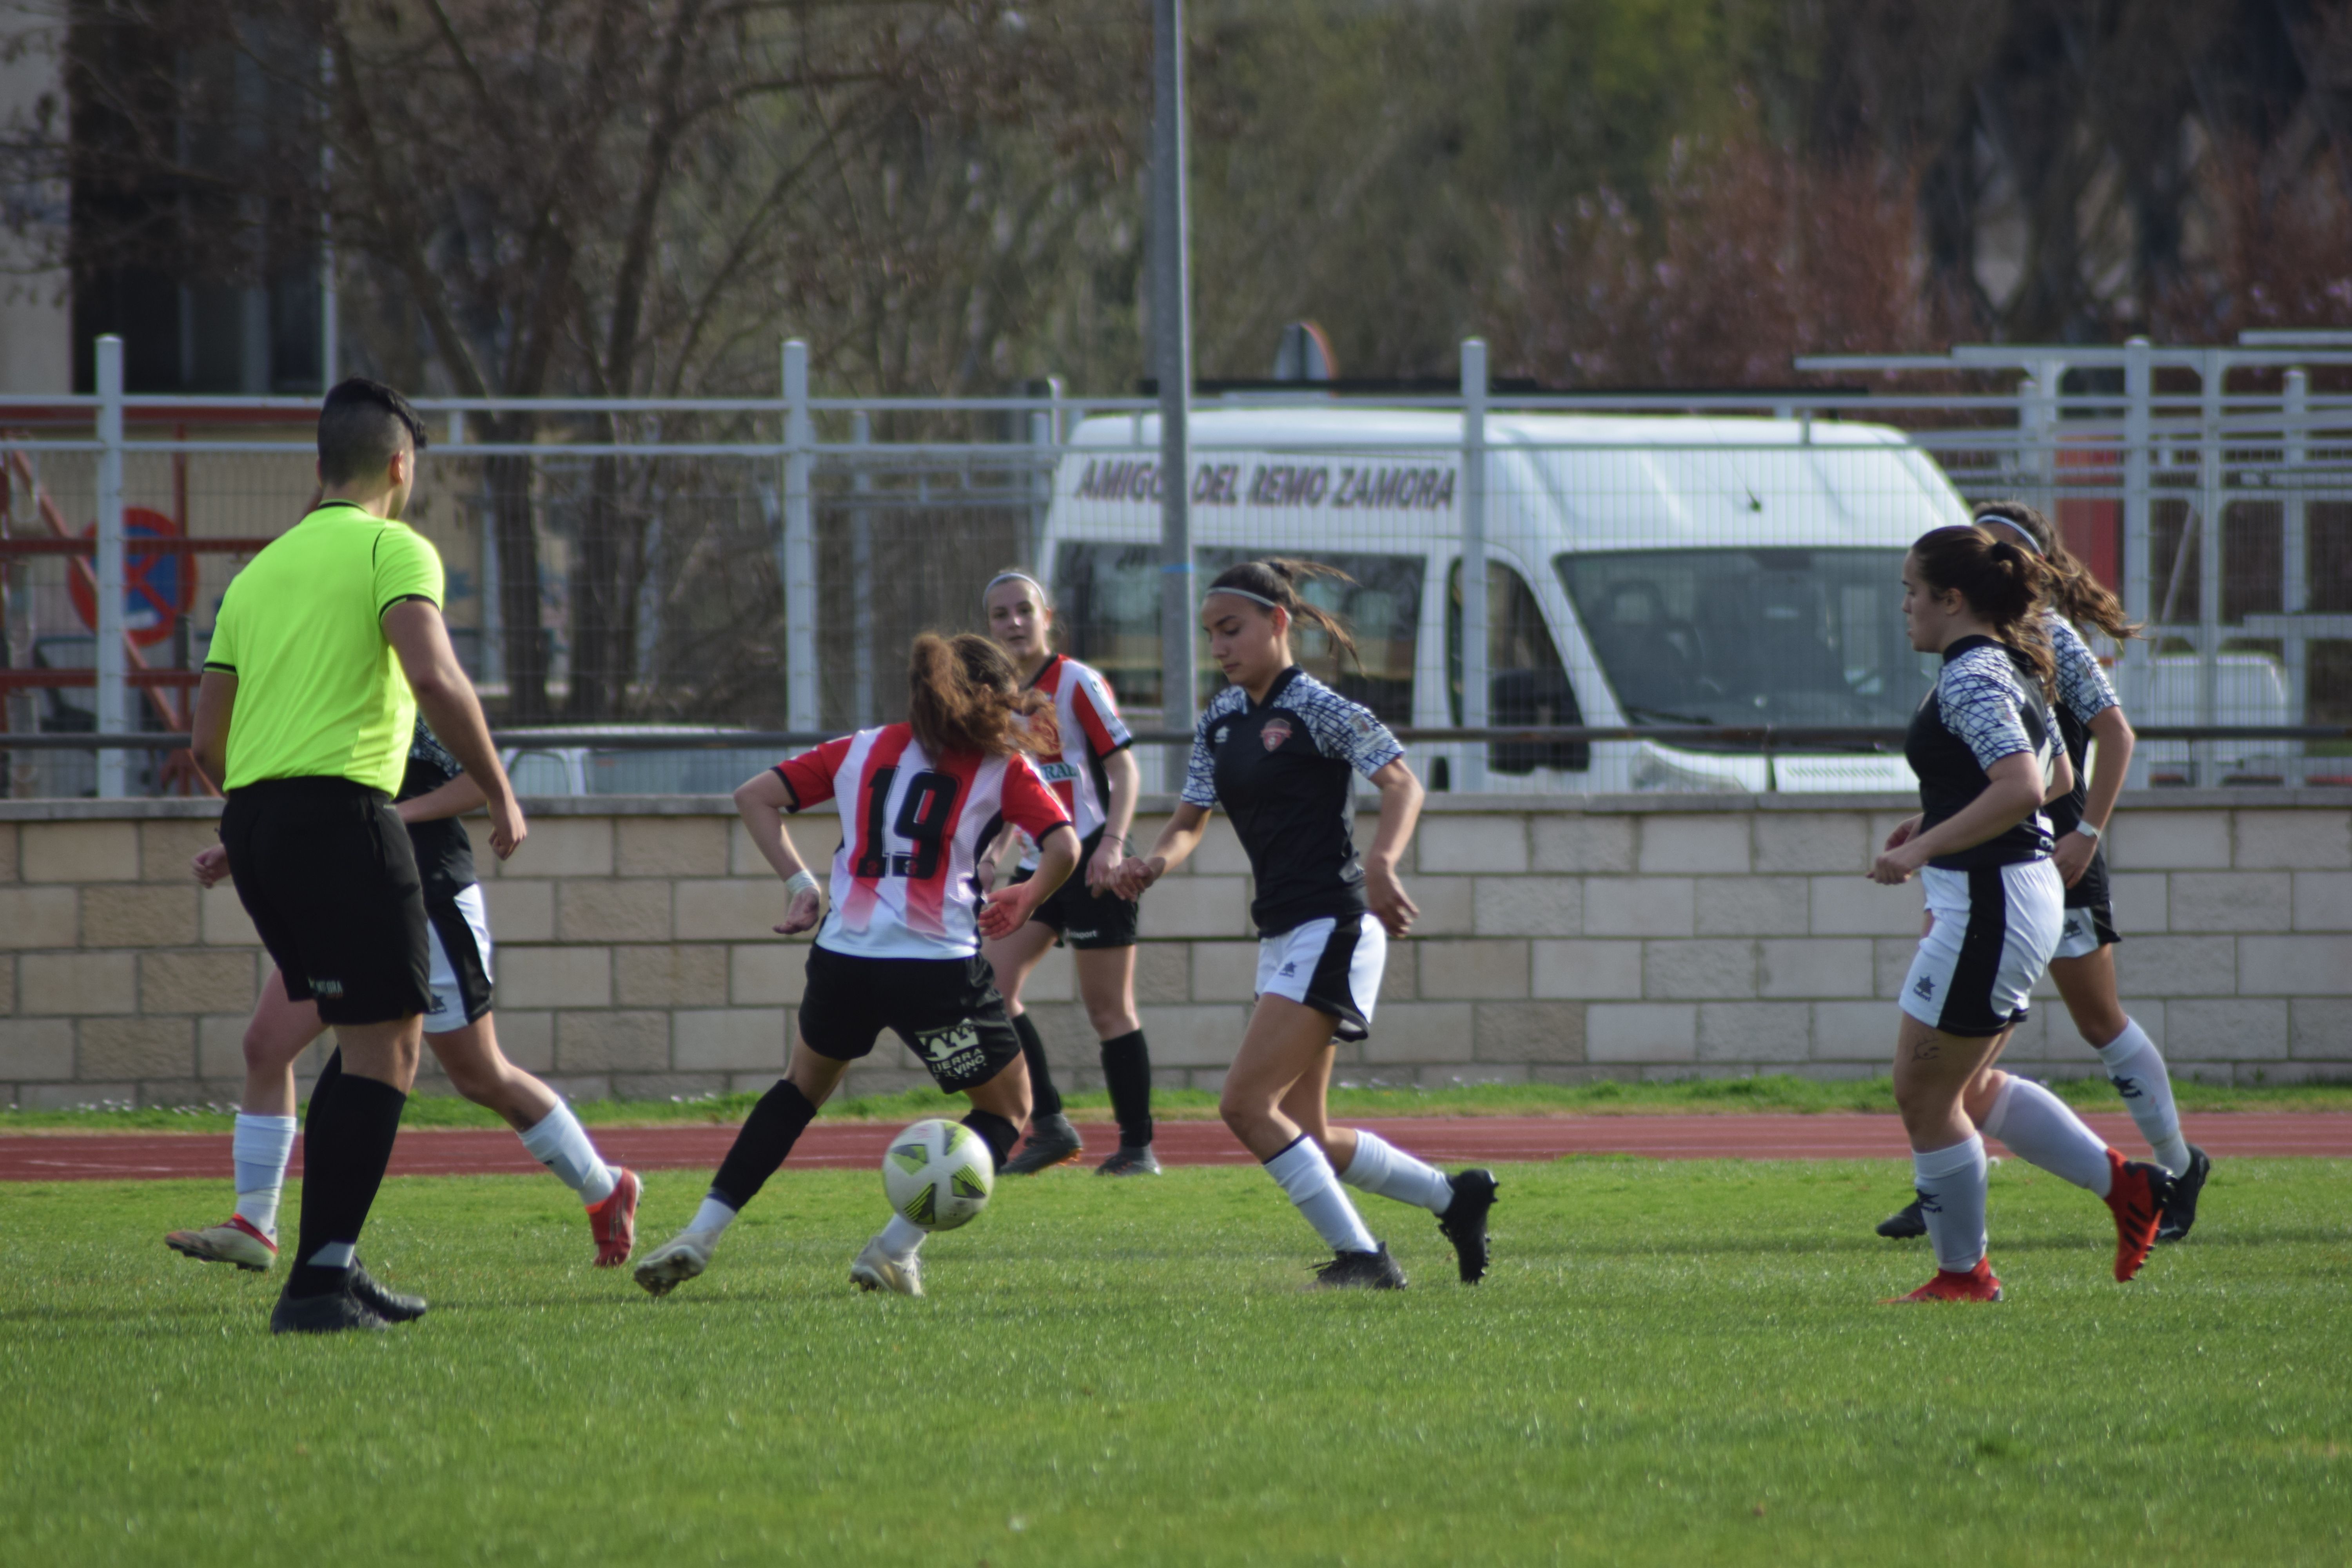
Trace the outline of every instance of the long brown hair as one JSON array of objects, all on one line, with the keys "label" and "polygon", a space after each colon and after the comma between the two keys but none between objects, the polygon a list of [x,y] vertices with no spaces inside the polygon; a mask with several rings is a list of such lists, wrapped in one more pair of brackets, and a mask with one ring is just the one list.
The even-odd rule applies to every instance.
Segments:
[{"label": "long brown hair", "polygon": [[2048,602],[2045,595],[2053,575],[2036,553],[1973,525],[1949,525],[1922,534],[1910,552],[1927,584],[1938,592],[1957,591],[1963,595],[1975,616],[1993,627],[1995,637],[2029,665],[2044,691],[2054,702],[2055,657],[2043,616]]},{"label": "long brown hair", "polygon": [[975,752],[989,756],[1008,756],[1017,752],[1042,753],[1059,748],[1051,718],[1024,725],[1022,718],[1050,709],[1050,700],[1034,690],[1023,691],[1008,657],[988,637],[966,632],[949,638],[927,632],[915,638],[910,653],[908,721],[923,751],[934,757]]},{"label": "long brown hair", "polygon": [[1288,558],[1266,558],[1235,564],[1218,574],[1205,593],[1232,589],[1276,604],[1287,613],[1295,626],[1302,621],[1324,632],[1339,650],[1362,668],[1353,634],[1344,619],[1309,602],[1299,594],[1297,584],[1304,578],[1321,577],[1353,585],[1356,580],[1339,569],[1312,561]]},{"label": "long brown hair", "polygon": [[1972,510],[1978,524],[1995,523],[1995,537],[1999,537],[1998,525],[2006,524],[2031,538],[2051,576],[2047,597],[2061,615],[2076,625],[2095,627],[2117,643],[2140,635],[2141,625],[2129,621],[2119,599],[2095,579],[2088,568],[2067,550],[2057,531],[2039,510],[2021,500],[2007,500],[1979,503]]}]

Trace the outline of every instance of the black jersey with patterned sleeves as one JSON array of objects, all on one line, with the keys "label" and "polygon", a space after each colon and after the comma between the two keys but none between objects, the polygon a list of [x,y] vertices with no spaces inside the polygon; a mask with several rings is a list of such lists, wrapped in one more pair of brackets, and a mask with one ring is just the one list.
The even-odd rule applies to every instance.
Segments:
[{"label": "black jersey with patterned sleeves", "polygon": [[2081,636],[2071,624],[2053,612],[2046,617],[2056,659],[2058,700],[2054,712],[2063,743],[2074,771],[2074,785],[2069,795],[2050,803],[2047,810],[2053,834],[2061,837],[2074,832],[2087,808],[2087,759],[2091,722],[2103,711],[2120,705],[2105,673]]},{"label": "black jersey with patterned sleeves", "polygon": [[[2033,755],[2045,780],[2051,772],[2059,745],[2054,721],[2038,683],[2000,643],[1984,636],[1960,637],[1945,650],[1937,683],[1916,710],[1908,730],[1905,757],[1920,782],[1923,833],[1960,812],[1989,786],[1989,768],[2007,756],[2021,752]],[[1975,869],[2048,858],[2053,847],[2048,823],[2039,809],[1987,842],[1934,858],[1929,864],[1944,869]]]},{"label": "black jersey with patterned sleeves", "polygon": [[1354,774],[1370,775],[1403,755],[1403,748],[1371,712],[1293,666],[1277,676],[1263,701],[1252,702],[1244,689],[1231,685],[1211,700],[1198,723],[1182,798],[1189,805],[1225,809],[1250,860],[1256,890],[1251,915],[1261,934],[1276,934],[1315,919],[1349,917],[1364,911],[1363,867],[1352,837]]},{"label": "black jersey with patterned sleeves", "polygon": [[[473,885],[478,880],[468,837],[458,816],[409,825],[408,830],[423,884],[428,895],[453,893]],[[416,721],[397,800],[404,801],[426,795],[464,773],[461,765],[432,732],[421,716]]]}]

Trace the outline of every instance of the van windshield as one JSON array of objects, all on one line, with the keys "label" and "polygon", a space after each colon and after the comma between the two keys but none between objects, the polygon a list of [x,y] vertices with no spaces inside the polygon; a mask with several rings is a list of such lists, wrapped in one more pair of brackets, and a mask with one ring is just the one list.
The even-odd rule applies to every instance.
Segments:
[{"label": "van windshield", "polygon": [[1771,548],[1562,553],[1556,558],[1557,569],[1628,722],[1641,724],[1903,725],[1928,689],[1932,658],[1911,649],[1901,614],[1903,550]]},{"label": "van windshield", "polygon": [[[1410,723],[1424,559],[1421,556],[1323,552],[1312,557],[1349,574],[1353,584],[1312,578],[1300,586],[1303,597],[1346,618],[1357,641],[1360,660],[1342,660],[1325,635],[1303,626],[1293,636],[1293,654],[1302,668],[1392,725]],[[1065,543],[1056,556],[1054,584],[1057,621],[1071,656],[1102,671],[1122,708],[1160,706],[1160,552],[1158,545]],[[1223,569],[1265,552],[1202,546],[1194,551],[1198,583],[1202,588]],[[1226,683],[1200,640],[1196,703],[1204,701]],[[1170,719],[1178,729],[1190,721]]]}]

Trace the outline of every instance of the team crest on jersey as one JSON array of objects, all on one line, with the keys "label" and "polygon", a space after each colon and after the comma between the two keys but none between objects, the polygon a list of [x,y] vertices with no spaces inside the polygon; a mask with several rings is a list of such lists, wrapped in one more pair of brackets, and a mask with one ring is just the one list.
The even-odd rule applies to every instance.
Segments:
[{"label": "team crest on jersey", "polygon": [[1290,738],[1294,728],[1286,719],[1277,716],[1269,720],[1263,727],[1260,732],[1261,742],[1265,751],[1270,752],[1277,749]]}]

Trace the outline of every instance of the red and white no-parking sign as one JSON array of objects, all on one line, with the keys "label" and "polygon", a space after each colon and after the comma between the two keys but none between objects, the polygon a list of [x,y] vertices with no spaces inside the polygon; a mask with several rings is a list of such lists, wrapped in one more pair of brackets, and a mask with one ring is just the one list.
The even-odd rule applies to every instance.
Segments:
[{"label": "red and white no-parking sign", "polygon": [[[196,593],[198,574],[194,554],[179,551],[140,551],[136,542],[141,539],[177,539],[181,531],[173,519],[152,509],[126,507],[123,519],[125,593],[124,623],[126,633],[135,647],[152,647],[170,638],[176,617],[189,612]],[[89,578],[78,572],[69,574],[68,586],[77,614],[86,627],[96,630],[97,606]],[[95,540],[95,522],[82,531],[84,540]]]}]

